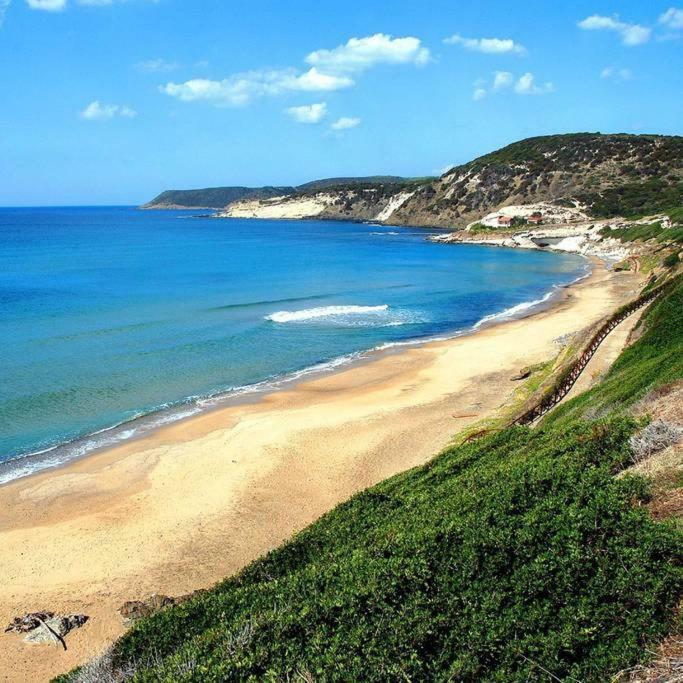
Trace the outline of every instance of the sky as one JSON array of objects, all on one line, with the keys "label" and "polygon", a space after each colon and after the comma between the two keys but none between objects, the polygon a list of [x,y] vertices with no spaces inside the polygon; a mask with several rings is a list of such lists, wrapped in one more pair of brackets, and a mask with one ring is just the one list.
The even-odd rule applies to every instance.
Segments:
[{"label": "sky", "polygon": [[683,134],[683,0],[606,2],[598,0],[504,2],[500,0],[347,0],[343,3],[301,0],[0,0],[0,206],[139,204],[164,190],[234,185],[291,185],[325,177],[387,174],[409,176],[437,175],[448,168],[528,136],[581,131]]}]

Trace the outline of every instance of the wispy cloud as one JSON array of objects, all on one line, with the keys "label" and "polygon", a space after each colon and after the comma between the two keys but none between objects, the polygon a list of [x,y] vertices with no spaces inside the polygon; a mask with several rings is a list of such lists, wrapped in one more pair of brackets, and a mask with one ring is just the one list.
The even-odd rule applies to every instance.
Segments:
[{"label": "wispy cloud", "polygon": [[509,38],[465,38],[458,34],[455,34],[443,40],[445,44],[458,45],[472,51],[489,54],[511,54],[522,55],[527,52],[526,48],[522,45]]},{"label": "wispy cloud", "polygon": [[354,85],[352,78],[321,73],[314,67],[303,73],[298,73],[295,69],[253,71],[234,75],[224,80],[194,79],[181,83],[169,83],[160,87],[161,92],[185,102],[205,101],[220,106],[243,106],[260,97],[278,95],[289,92],[322,92],[338,90]]},{"label": "wispy cloud", "polygon": [[637,46],[649,42],[653,29],[637,24],[628,23],[620,20],[618,14],[611,17],[599,15],[592,15],[577,23],[580,29],[587,30],[599,30],[615,32],[621,36],[622,44],[629,46]]},{"label": "wispy cloud", "polygon": [[65,8],[67,4],[66,0],[27,0],[28,6],[32,9],[54,12],[61,11]]},{"label": "wispy cloud", "polygon": [[327,115],[327,104],[324,102],[307,105],[290,107],[284,111],[294,120],[299,123],[306,124],[316,124],[322,121],[322,119]]},{"label": "wispy cloud", "polygon": [[2,26],[7,8],[9,7],[11,0],[0,0],[0,27]]},{"label": "wispy cloud", "polygon": [[[31,9],[53,12],[58,12],[67,8],[68,0],[25,0]],[[76,4],[84,6],[108,6],[126,0],[76,0]],[[157,2],[157,0],[152,0],[153,2]]]},{"label": "wispy cloud", "polygon": [[428,63],[430,59],[430,53],[417,37],[408,37],[394,38],[390,35],[378,33],[373,35],[361,38],[353,37],[344,44],[332,49],[320,49],[308,54],[305,61],[309,64],[329,73],[350,73],[359,72],[381,64],[393,65],[410,64],[422,66]]},{"label": "wispy cloud", "polygon": [[131,119],[137,117],[137,111],[126,105],[104,104],[98,100],[94,100],[79,114],[82,119],[90,121],[104,121],[119,117]]},{"label": "wispy cloud", "polygon": [[501,71],[495,71],[494,74],[493,84],[492,88],[494,92],[511,86],[514,81],[514,77],[511,72]]},{"label": "wispy cloud", "polygon": [[632,73],[630,69],[624,68],[617,68],[610,66],[603,68],[600,74],[601,79],[610,80],[627,81],[632,79]]},{"label": "wispy cloud", "polygon": [[350,129],[356,127],[361,123],[361,119],[357,117],[341,117],[333,122],[330,126],[332,130],[338,131]]},{"label": "wispy cloud", "polygon": [[546,82],[542,84],[536,84],[534,75],[528,71],[520,77],[513,87],[516,94],[525,95],[540,95],[554,92],[555,88],[552,82]]},{"label": "wispy cloud", "polygon": [[659,17],[659,23],[671,29],[676,30],[683,29],[683,9],[671,7]]},{"label": "wispy cloud", "polygon": [[490,82],[483,79],[478,80],[475,84],[475,89],[473,93],[473,99],[476,101],[482,100],[489,95],[508,90],[518,95],[541,95],[551,93],[555,91],[555,85],[551,82],[546,82],[542,84],[537,83],[534,75],[530,72],[525,73],[516,79],[513,73],[505,71],[495,71]]},{"label": "wispy cloud", "polygon": [[267,70],[263,69],[235,74],[221,80],[193,79],[180,83],[170,82],[159,87],[161,92],[186,102],[204,101],[219,106],[244,106],[261,97],[274,96],[295,92],[328,92],[349,88],[355,84],[355,75],[374,66],[382,64],[408,64],[421,65],[429,61],[429,51],[421,45],[420,40],[412,37],[396,38],[383,34],[376,34],[365,38],[351,38],[347,43],[330,50],[317,50],[308,54],[305,60],[309,67],[304,71],[295,68]]},{"label": "wispy cloud", "polygon": [[180,67],[180,63],[168,61],[162,58],[156,58],[140,62],[135,65],[137,70],[147,73],[158,73],[174,71]]}]

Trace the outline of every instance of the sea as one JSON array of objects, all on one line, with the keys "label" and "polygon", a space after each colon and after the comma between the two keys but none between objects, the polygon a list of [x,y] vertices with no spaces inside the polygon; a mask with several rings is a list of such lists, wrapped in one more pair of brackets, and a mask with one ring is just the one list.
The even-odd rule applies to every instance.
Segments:
[{"label": "sea", "polygon": [[233,400],[245,399],[369,357],[368,353],[466,333],[486,323],[526,315],[589,270],[587,260],[575,255],[468,245],[441,244],[427,241],[433,230],[349,222],[217,219],[196,211],[145,211],[132,207],[0,208],[0,483],[31,474]]}]

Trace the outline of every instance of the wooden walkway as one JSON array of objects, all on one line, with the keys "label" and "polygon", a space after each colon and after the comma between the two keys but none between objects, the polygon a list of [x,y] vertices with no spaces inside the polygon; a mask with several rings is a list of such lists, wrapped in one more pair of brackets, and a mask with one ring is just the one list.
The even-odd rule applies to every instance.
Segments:
[{"label": "wooden walkway", "polygon": [[562,373],[551,390],[534,406],[528,410],[515,420],[512,424],[525,425],[530,425],[555,407],[570,391],[602,342],[616,326],[635,312],[651,302],[668,289],[674,280],[669,280],[652,289],[618,310],[599,328],[590,340],[585,350],[573,364]]}]

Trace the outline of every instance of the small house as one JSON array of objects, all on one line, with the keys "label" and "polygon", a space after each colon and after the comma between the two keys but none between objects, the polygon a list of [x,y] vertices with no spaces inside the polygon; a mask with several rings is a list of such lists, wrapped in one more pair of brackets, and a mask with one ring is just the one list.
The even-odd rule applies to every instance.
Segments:
[{"label": "small house", "polygon": [[539,212],[533,212],[527,219],[527,223],[534,225],[538,225],[542,223],[543,221],[543,215]]},{"label": "small house", "polygon": [[497,220],[499,226],[505,227],[509,227],[512,225],[513,221],[513,217],[508,216],[500,215]]}]

